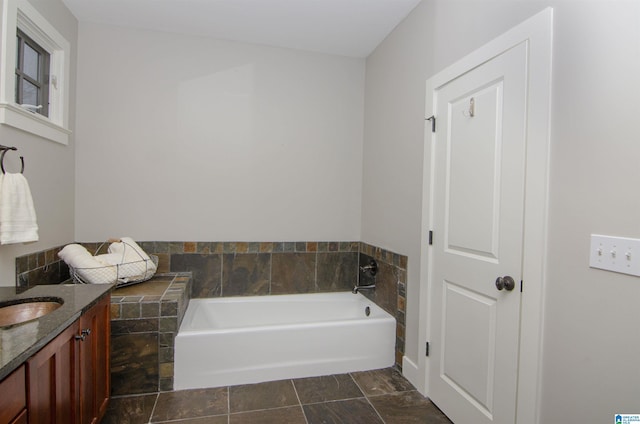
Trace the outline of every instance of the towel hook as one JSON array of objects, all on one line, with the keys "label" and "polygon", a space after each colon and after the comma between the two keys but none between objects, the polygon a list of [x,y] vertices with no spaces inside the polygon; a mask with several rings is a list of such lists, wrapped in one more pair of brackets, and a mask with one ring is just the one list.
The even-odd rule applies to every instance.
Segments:
[{"label": "towel hook", "polygon": [[[4,157],[7,151],[12,150],[17,152],[17,148],[15,147],[0,146],[0,149],[2,149],[2,153],[0,155],[0,169],[2,172],[2,174],[6,174],[6,172],[4,166]],[[21,165],[21,173],[24,173],[24,157],[20,155]]]},{"label": "towel hook", "polygon": [[468,117],[474,117],[475,115],[475,101],[473,97],[471,97],[469,103],[469,107],[468,111],[463,111],[463,116]]}]

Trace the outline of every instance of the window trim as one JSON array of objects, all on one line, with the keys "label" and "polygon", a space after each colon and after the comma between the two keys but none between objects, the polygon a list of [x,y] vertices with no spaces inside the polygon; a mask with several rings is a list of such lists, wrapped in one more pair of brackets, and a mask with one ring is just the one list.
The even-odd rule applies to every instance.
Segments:
[{"label": "window trim", "polygon": [[[2,79],[0,83],[0,124],[8,125],[62,144],[68,144],[71,132],[69,128],[69,93],[70,43],[26,0],[1,0],[2,4],[2,17],[1,26],[2,44],[0,58],[2,65]],[[49,72],[51,76],[51,82],[49,86],[49,117],[27,111],[15,102],[16,32],[17,27],[50,54]]]}]

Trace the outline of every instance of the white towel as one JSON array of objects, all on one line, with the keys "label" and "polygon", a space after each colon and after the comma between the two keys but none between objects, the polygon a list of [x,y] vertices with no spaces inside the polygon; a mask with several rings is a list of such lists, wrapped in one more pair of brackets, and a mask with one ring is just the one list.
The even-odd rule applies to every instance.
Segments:
[{"label": "white towel", "polygon": [[157,269],[156,265],[150,258],[148,254],[130,237],[122,237],[119,242],[111,243],[108,249],[109,254],[103,256],[106,261],[115,256],[118,260],[118,278],[122,281],[126,282],[132,280],[147,279],[152,277],[155,273]]},{"label": "white towel", "polygon": [[85,282],[93,284],[100,284],[115,283],[117,279],[117,266],[107,266],[108,264],[91,255],[84,246],[77,244],[68,244],[57,254],[61,259],[75,270],[76,274]]},{"label": "white towel", "polygon": [[28,183],[25,177],[19,173],[7,173],[5,174],[0,174],[0,245],[9,244],[30,242],[38,240],[38,228],[33,201]]},{"label": "white towel", "polygon": [[107,251],[112,254],[117,253],[123,254],[124,262],[131,262],[145,260],[149,260],[150,258],[146,252],[130,237],[121,237],[119,242],[111,243]]},{"label": "white towel", "polygon": [[106,254],[102,254],[94,256],[93,258],[101,263],[105,266],[117,265],[123,262],[121,254],[112,254],[108,253]]},{"label": "white towel", "polygon": [[68,244],[58,252],[58,257],[71,266],[78,268],[87,268],[104,266],[103,264],[95,260],[95,259],[88,251],[85,247],[79,244]]}]

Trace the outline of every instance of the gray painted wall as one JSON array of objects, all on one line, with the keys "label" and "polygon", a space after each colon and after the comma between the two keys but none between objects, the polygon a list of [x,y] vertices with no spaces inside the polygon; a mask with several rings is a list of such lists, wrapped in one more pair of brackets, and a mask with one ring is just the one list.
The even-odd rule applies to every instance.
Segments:
[{"label": "gray painted wall", "polygon": [[78,88],[76,237],[83,242],[128,234],[139,240],[248,241],[359,240],[364,86],[365,60],[150,31],[140,31],[81,22],[79,39]]},{"label": "gray painted wall", "polygon": [[639,373],[640,342],[636,304],[640,296],[640,279],[588,268],[590,233],[640,237],[640,197],[636,194],[640,173],[636,98],[640,95],[640,4],[623,1],[464,1],[436,0],[422,2],[367,60],[364,151],[362,241],[408,255],[407,356],[416,363],[418,354],[419,270],[424,108],[424,87],[426,79],[547,6],[554,6],[554,25],[550,193],[543,367],[540,422],[611,422],[614,413],[638,411],[640,395]]},{"label": "gray painted wall", "polygon": [[[67,243],[74,239],[75,137],[71,135],[69,145],[65,146],[4,125],[0,125],[0,144],[15,146],[20,150],[7,153],[5,157],[7,172],[17,172],[20,168],[19,155],[25,156],[25,176],[28,180],[34,201],[39,227],[39,241],[32,243],[0,246],[0,286],[15,286],[15,257],[29,253],[44,250]],[[28,0],[69,42],[71,47],[70,72],[70,84],[69,127],[73,132],[75,128],[75,92],[78,25],[77,21],[60,0]]]}]

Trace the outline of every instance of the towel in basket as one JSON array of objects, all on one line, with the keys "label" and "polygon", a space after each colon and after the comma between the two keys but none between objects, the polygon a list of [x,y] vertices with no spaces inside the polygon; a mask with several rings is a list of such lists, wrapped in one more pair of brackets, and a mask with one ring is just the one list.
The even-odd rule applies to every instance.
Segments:
[{"label": "towel in basket", "polygon": [[109,239],[108,253],[99,254],[107,242],[100,244],[93,257],[84,247],[78,244],[71,244],[64,247],[58,255],[69,267],[72,278],[77,282],[94,284],[115,283],[119,286],[134,284],[148,280],[154,275],[157,269],[158,257],[154,255],[149,255],[141,249],[139,245],[129,237],[124,237],[120,239]]}]

